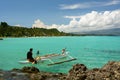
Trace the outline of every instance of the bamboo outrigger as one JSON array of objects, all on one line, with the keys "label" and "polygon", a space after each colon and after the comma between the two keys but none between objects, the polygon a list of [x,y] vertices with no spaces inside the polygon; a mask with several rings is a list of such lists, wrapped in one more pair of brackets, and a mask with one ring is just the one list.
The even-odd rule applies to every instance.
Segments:
[{"label": "bamboo outrigger", "polygon": [[52,65],[59,64],[72,61],[77,59],[75,58],[71,59],[58,62],[53,62],[55,63],[48,64],[48,66]]},{"label": "bamboo outrigger", "polygon": [[[40,60],[40,62],[43,61],[49,61],[51,63],[46,64],[49,66],[57,64],[59,64],[72,61],[76,60],[76,58],[74,58],[71,56],[70,56],[68,52],[66,52],[62,54],[51,54],[43,56],[37,56],[36,59],[39,63]],[[54,59],[59,59],[60,60],[64,58],[68,58],[67,59],[60,61],[56,61],[58,62],[51,60]]]}]

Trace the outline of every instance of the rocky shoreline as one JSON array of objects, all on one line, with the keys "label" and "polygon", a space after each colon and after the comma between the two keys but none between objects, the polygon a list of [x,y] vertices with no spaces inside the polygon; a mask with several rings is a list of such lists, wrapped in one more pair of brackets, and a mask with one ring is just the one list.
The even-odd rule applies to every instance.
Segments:
[{"label": "rocky shoreline", "polygon": [[0,80],[120,80],[120,61],[110,61],[101,68],[94,68],[89,70],[84,64],[76,64],[72,67],[73,68],[69,70],[68,74],[58,73],[43,72],[38,69],[34,67],[24,67],[21,69],[15,69],[8,71],[0,70]]}]

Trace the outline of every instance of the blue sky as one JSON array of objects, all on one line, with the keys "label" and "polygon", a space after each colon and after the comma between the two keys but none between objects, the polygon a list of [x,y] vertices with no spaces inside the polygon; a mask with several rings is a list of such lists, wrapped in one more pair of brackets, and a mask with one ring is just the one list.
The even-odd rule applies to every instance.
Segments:
[{"label": "blue sky", "polygon": [[[119,15],[118,15],[120,12],[120,0],[0,0],[0,22],[4,21],[6,22],[10,25],[22,26],[29,27],[37,27],[52,28],[56,28],[61,31],[70,32],[83,31],[100,29],[104,29],[116,27],[120,27],[120,25],[118,21],[120,21]],[[97,26],[102,23],[96,24],[99,22],[95,22],[96,20],[101,21],[99,20],[104,21],[102,25],[101,26]],[[107,22],[103,20],[107,20],[108,19],[112,20]],[[118,18],[114,17],[117,16],[118,16]],[[104,17],[105,19],[101,18]],[[112,21],[115,20],[117,21]],[[112,13],[112,17],[111,15]],[[108,24],[105,24],[106,23]],[[85,25],[86,24],[88,25]]]}]

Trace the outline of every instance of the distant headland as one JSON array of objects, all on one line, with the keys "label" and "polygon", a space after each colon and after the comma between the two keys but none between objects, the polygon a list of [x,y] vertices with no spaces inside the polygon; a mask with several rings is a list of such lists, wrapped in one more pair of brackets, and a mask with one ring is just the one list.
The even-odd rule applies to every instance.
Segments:
[{"label": "distant headland", "polygon": [[15,26],[11,26],[9,25],[5,22],[1,22],[0,27],[0,37],[32,37],[47,36],[73,36],[74,34],[67,33],[58,31],[56,28],[49,29],[41,28],[30,28],[24,27],[20,26],[22,27]]},{"label": "distant headland", "polygon": [[119,36],[120,34],[120,29],[118,28],[119,29],[105,30],[101,31],[87,32],[76,32],[68,33],[61,31],[61,32],[55,28],[48,29],[44,28],[30,28],[24,27],[20,26],[22,27],[18,26],[20,27],[16,26],[11,26],[6,23],[8,22],[1,22],[0,25],[0,37],[34,37],[49,36]]}]

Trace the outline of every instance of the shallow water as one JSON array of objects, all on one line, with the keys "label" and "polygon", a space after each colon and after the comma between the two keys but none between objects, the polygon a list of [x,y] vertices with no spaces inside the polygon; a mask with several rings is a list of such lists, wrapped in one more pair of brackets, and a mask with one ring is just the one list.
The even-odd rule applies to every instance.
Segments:
[{"label": "shallow water", "polygon": [[[111,60],[120,61],[120,36],[85,36],[79,37],[81,36],[74,37],[70,37],[40,37],[22,38],[4,38],[4,40],[0,40],[0,69],[9,70],[15,68],[21,68],[24,66],[34,66],[38,68],[43,71],[56,72],[60,72],[67,73],[72,66],[73,65],[77,63],[85,64],[89,69],[97,67],[98,68],[102,67],[104,64]],[[33,56],[36,56],[37,49],[38,50],[40,51],[40,55],[42,55],[54,53],[61,53],[62,48],[66,48],[69,53],[72,57],[76,58],[78,59],[74,61],[61,64],[54,65],[52,66],[48,66],[45,64],[22,64],[18,63],[18,61],[27,59],[26,58],[26,54],[29,49],[29,48],[33,48]]]}]

